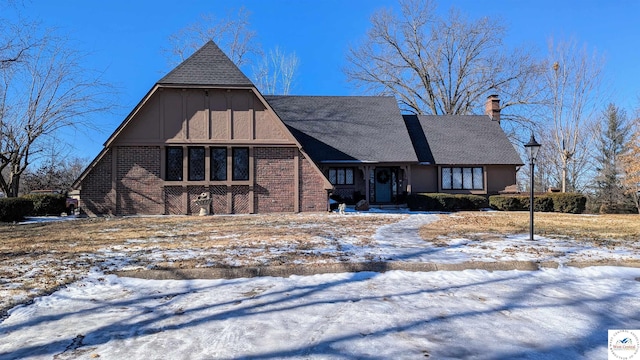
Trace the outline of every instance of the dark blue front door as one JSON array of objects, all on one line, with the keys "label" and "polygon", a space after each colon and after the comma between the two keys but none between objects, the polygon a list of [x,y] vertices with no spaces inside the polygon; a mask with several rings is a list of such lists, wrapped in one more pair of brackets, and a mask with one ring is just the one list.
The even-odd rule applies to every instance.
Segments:
[{"label": "dark blue front door", "polygon": [[375,168],[375,203],[387,203],[391,202],[392,196],[392,176],[390,168]]}]

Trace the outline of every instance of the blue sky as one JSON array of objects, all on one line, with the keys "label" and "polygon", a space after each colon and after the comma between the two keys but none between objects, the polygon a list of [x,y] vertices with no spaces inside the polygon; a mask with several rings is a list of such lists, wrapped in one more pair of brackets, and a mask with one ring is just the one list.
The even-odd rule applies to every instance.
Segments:
[{"label": "blue sky", "polygon": [[[89,136],[77,134],[74,155],[90,159],[96,156],[107,138],[158,79],[170,70],[162,49],[168,46],[168,36],[198,19],[201,13],[225,17],[231,9],[243,6],[251,12],[251,26],[264,50],[278,46],[289,53],[295,51],[300,61],[298,77],[291,93],[305,95],[353,95],[361,93],[347,83],[342,71],[348,46],[364,37],[369,26],[369,17],[379,8],[396,6],[395,0],[280,0],[168,1],[164,0],[144,1],[128,0],[97,1],[77,0],[55,1],[24,0],[21,11],[26,18],[42,21],[44,25],[54,27],[74,41],[81,51],[89,53],[86,58],[88,67],[104,72],[104,79],[118,88],[115,100],[119,107],[112,113],[93,119],[102,131]],[[470,0],[440,1],[438,11],[443,12],[454,6],[471,18],[486,16],[502,18],[508,28],[506,46],[527,46],[543,54],[549,37],[562,38],[573,37],[606,56],[606,72],[614,102],[630,111],[640,104],[640,26],[637,19],[640,14],[640,1],[632,0],[537,1],[501,0],[484,1]]]}]

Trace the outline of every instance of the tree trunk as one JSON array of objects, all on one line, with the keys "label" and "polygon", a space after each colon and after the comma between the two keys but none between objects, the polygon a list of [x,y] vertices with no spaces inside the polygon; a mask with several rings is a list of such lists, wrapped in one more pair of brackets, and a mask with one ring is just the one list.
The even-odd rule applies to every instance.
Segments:
[{"label": "tree trunk", "polygon": [[19,191],[19,184],[20,176],[21,175],[12,173],[8,176],[10,176],[9,187],[9,192],[6,197],[18,197]]},{"label": "tree trunk", "polygon": [[567,172],[567,161],[566,157],[563,156],[562,161],[563,161],[562,168],[562,193],[564,193],[566,192]]}]

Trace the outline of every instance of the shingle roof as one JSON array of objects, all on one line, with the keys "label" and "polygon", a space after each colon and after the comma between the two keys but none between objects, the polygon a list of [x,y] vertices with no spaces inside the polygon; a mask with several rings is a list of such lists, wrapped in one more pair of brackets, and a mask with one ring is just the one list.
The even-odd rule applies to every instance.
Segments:
[{"label": "shingle roof", "polygon": [[209,41],[192,55],[181,63],[164,77],[158,81],[158,84],[165,85],[201,85],[224,86],[253,86],[252,83],[213,41]]},{"label": "shingle roof", "polygon": [[415,147],[415,150],[420,161],[443,165],[452,165],[456,164],[465,165],[469,164],[488,165],[523,165],[522,160],[510,142],[497,121],[492,121],[488,116],[472,115],[404,115],[403,117]]},{"label": "shingle roof", "polygon": [[265,96],[266,100],[301,144],[303,148],[315,162],[345,161],[400,162],[418,162],[397,104],[393,97],[337,96]]}]

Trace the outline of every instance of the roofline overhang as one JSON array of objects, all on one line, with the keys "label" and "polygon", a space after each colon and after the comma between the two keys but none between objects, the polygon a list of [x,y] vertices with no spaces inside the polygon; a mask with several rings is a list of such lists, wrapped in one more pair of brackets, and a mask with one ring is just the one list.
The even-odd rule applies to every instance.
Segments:
[{"label": "roofline overhang", "polygon": [[223,85],[201,84],[190,84],[168,83],[157,83],[156,86],[163,88],[178,88],[201,89],[243,89],[252,90],[257,88],[253,85],[249,84],[245,85]]},{"label": "roofline overhang", "polygon": [[331,163],[340,164],[376,164],[380,163],[379,161],[365,160],[322,160],[324,161],[320,161],[320,163],[325,164],[333,164]]},{"label": "roofline overhang", "polygon": [[337,164],[361,164],[365,165],[369,164],[378,165],[396,165],[400,164],[407,165],[413,165],[419,163],[415,161],[384,161],[362,160],[324,160],[319,163],[324,165]]}]

